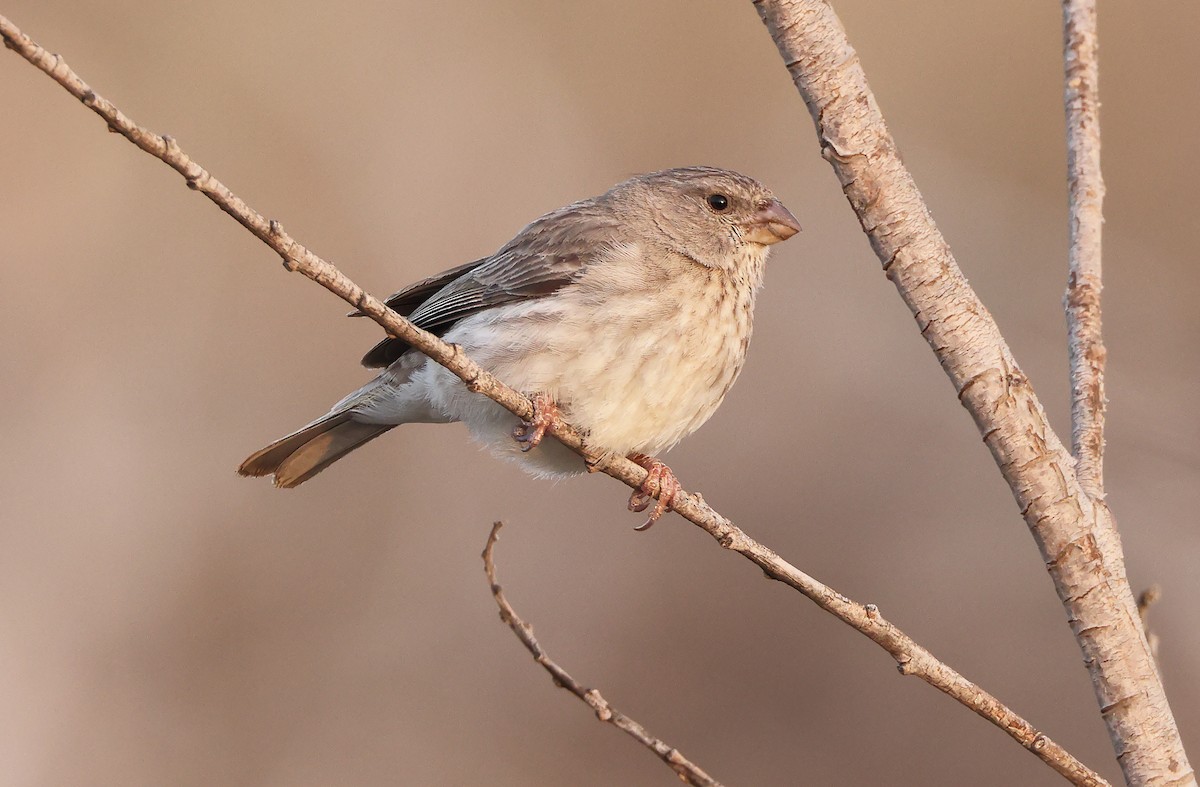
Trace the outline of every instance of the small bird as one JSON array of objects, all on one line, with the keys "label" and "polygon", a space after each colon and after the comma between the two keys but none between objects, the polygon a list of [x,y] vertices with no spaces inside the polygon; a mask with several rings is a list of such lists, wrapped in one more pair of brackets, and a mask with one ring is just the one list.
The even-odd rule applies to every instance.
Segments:
[{"label": "small bird", "polygon": [[705,423],[721,403],[742,368],[751,334],[753,310],[770,246],[801,231],[797,219],[760,183],[736,172],[708,167],[687,167],[634,176],[597,197],[577,202],[537,218],[494,254],[418,282],[389,297],[387,305],[422,328],[460,345],[469,356],[509,385],[533,397],[536,413],[525,423],[489,399],[469,392],[459,378],[398,338],[386,338],[364,355],[363,366],[383,369],[376,378],[336,403],[327,414],[248,457],[237,471],[246,476],[274,475],[276,487],[297,487],[345,455],[400,424],[464,422],[475,437],[498,456],[517,460],[524,469],[539,477],[566,477],[588,469],[582,458],[557,441],[541,439],[560,417],[581,431],[589,448],[603,454],[625,455],[648,470],[646,482],[631,496],[630,509],[643,512],[655,495],[659,501],[642,530],[659,518],[682,487],[668,467],[656,458]]}]

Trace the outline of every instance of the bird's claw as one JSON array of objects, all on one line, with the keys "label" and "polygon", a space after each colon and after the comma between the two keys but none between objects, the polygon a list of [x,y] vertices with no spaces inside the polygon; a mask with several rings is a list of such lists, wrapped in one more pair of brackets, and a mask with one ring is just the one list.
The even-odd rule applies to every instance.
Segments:
[{"label": "bird's claw", "polygon": [[632,454],[629,459],[647,470],[648,475],[639,488],[632,493],[629,502],[629,509],[638,513],[647,509],[654,497],[658,498],[657,503],[646,521],[633,529],[639,532],[647,530],[670,508],[675,497],[683,491],[680,483],[669,467],[660,461],[642,454]]},{"label": "bird's claw", "polygon": [[527,452],[537,447],[543,439],[548,429],[558,424],[559,416],[559,410],[554,401],[544,394],[539,393],[532,398],[534,411],[530,421],[523,421],[513,429],[512,436],[517,441],[522,452]]}]

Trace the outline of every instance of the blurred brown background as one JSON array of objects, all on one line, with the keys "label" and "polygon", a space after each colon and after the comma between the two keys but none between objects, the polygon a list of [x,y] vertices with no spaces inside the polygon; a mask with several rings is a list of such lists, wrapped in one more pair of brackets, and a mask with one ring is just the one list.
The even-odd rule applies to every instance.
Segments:
[{"label": "blurred brown background", "polygon": [[[233,475],[245,454],[311,418],[368,376],[356,360],[379,336],[376,325],[341,318],[347,306],[300,277],[285,275],[271,252],[12,53],[0,56],[0,213],[3,472],[0,477],[0,779],[9,785],[673,784],[663,765],[553,686],[498,620],[477,557],[493,518],[509,521],[498,552],[502,582],[554,658],[729,785],[1053,785],[1058,778],[999,732],[920,682],[899,678],[885,653],[674,516],[637,535],[624,488],[604,477],[541,484],[479,452],[459,426],[399,429],[293,493]],[[238,193],[376,294],[493,250],[534,216],[641,171],[698,162],[740,169],[769,183],[807,228],[775,253],[759,305],[756,341],[742,379],[713,421],[669,456],[684,483],[805,570],[883,613],[1110,778],[1120,778],[1078,651],[1030,536],[976,431],[872,254],[816,146],[810,120],[750,3],[673,2],[321,3],[8,2],[2,11],[139,122],[168,134]],[[1161,582],[1166,598],[1152,613],[1171,699],[1194,762],[1200,761],[1200,458],[1197,401],[1200,277],[1195,249],[1200,5],[1165,1],[1102,7],[1102,85],[1107,203],[1105,323],[1110,351],[1108,484],[1135,588]],[[1064,438],[1068,430],[1062,293],[1066,242],[1058,3],[836,2],[904,154],[965,270],[1000,324]]]}]

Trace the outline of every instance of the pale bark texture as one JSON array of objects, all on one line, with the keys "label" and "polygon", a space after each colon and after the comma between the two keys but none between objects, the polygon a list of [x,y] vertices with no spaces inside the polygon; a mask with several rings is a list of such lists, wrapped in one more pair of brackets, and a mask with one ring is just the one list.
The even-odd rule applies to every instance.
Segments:
[{"label": "pale bark texture", "polygon": [[1103,467],[1105,399],[1104,372],[1106,353],[1101,334],[1102,245],[1102,205],[1105,189],[1101,175],[1100,154],[1098,39],[1095,0],[1063,0],[1065,92],[1069,192],[1070,196],[1068,282],[1065,300],[1068,328],[1072,425],[1072,451],[1077,461],[1076,471],[1082,488],[1093,498],[1104,498]]},{"label": "pale bark texture", "polygon": [[[401,338],[461,378],[470,390],[492,399],[516,415],[528,419],[534,412],[529,398],[500,381],[452,345],[410,323],[286,233],[280,224],[259,214],[181,150],[174,139],[154,133],[138,125],[93,90],[58,57],[39,46],[1,15],[0,34],[7,44],[104,119],[109,128],[178,171],[192,189],[202,193],[282,257],[287,270],[302,273],[380,324],[392,336]],[[855,602],[811,577],[750,536],[704,502],[700,495],[682,492],[672,501],[672,508],[690,522],[702,528],[723,547],[739,553],[760,567],[767,576],[790,586],[879,645],[895,659],[902,674],[915,676],[950,696],[999,728],[1074,784],[1101,787],[1108,783],[1019,715],[941,661],[881,615],[874,605]],[[581,435],[569,425],[557,421],[551,430],[555,437],[588,459],[592,467],[637,489],[647,477],[647,470],[624,457],[589,453]]]},{"label": "pale bark texture", "polygon": [[969,286],[899,156],[857,56],[831,6],[822,0],[756,0],[756,5],[816,125],[822,155],[830,162],[886,273],[914,315],[920,329],[976,423],[1038,544],[1088,667],[1098,701],[1126,780],[1133,785],[1181,785],[1195,782],[1131,593],[1113,520],[1106,506],[1088,496],[1074,470],[1074,460],[1050,427],[1040,403],[986,308]]}]

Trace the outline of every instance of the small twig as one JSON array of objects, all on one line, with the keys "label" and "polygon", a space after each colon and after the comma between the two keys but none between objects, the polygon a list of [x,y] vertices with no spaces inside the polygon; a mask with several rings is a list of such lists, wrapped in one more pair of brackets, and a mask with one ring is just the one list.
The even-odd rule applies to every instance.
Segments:
[{"label": "small twig", "polygon": [[1072,450],[1081,487],[1094,499],[1104,498],[1103,469],[1104,433],[1106,403],[1104,380],[1106,352],[1102,339],[1101,310],[1102,270],[1101,265],[1102,205],[1105,189],[1101,174],[1096,7],[1095,0],[1063,0],[1065,93],[1070,218],[1069,235],[1068,285],[1064,301],[1067,321],[1071,392]]},{"label": "small twig", "polygon": [[592,708],[600,721],[609,723],[622,730],[650,750],[677,773],[681,780],[696,787],[721,787],[721,785],[676,749],[650,734],[642,725],[611,706],[596,689],[587,689],[549,657],[534,635],[532,627],[519,616],[507,600],[497,579],[493,554],[503,522],[495,521],[482,554],[484,568],[492,593],[500,611],[500,618],[508,626],[541,666],[549,673],[556,686],[566,689]]},{"label": "small twig", "polygon": [[[468,389],[488,397],[524,420],[533,416],[531,400],[498,380],[454,346],[419,328],[358,287],[335,267],[288,236],[278,222],[266,220],[186,155],[171,137],[157,135],[135,124],[108,101],[97,95],[56,55],[48,53],[0,15],[0,33],[7,46],[38,67],[104,119],[110,128],[183,174],[189,187],[201,192],[281,256],[288,271],[297,271],[326,288],[381,325],[392,336],[403,340],[461,378]],[[873,605],[858,604],[800,570],[751,537],[704,502],[700,495],[680,491],[672,501],[672,509],[713,537],[723,547],[740,554],[758,565],[769,577],[790,586],[885,649],[896,660],[902,674],[915,676],[955,699],[1002,730],[1075,784],[1100,786],[1109,784],[1007,707],[935,657],[892,624],[884,620]],[[567,446],[584,456],[592,469],[601,471],[637,490],[646,478],[648,471],[624,457],[590,453],[575,428],[559,420],[550,432]]]},{"label": "small twig", "polygon": [[1155,583],[1143,591],[1138,598],[1138,611],[1142,625],[1161,677],[1161,664],[1159,660],[1159,653],[1160,637],[1150,629],[1148,621],[1149,608],[1161,600],[1162,590],[1160,585]]}]

